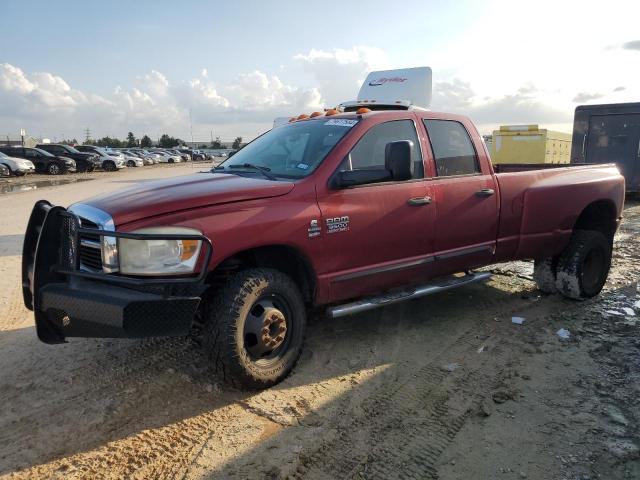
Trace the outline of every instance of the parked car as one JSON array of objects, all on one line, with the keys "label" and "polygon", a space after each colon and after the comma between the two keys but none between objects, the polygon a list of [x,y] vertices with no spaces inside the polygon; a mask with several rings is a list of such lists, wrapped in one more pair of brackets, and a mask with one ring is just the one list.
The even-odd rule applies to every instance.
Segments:
[{"label": "parked car", "polygon": [[100,163],[96,155],[83,153],[71,146],[62,144],[49,144],[44,143],[36,145],[36,148],[46,151],[60,158],[68,158],[75,161],[75,167],[78,172],[90,172],[99,167]]},{"label": "parked car", "polygon": [[93,154],[98,156],[100,163],[102,169],[106,171],[115,171],[120,169],[126,167],[124,157],[116,154],[109,153],[103,148],[91,145],[81,145],[76,147],[79,151]]},{"label": "parked car", "polygon": [[11,174],[11,170],[10,172],[9,167],[4,164],[0,163],[0,177],[9,177]]},{"label": "parked car", "polygon": [[192,155],[193,162],[194,161],[204,161],[206,160],[206,156],[204,152],[200,150],[193,150],[191,155]]},{"label": "parked car", "polygon": [[152,151],[146,150],[147,149],[136,148],[134,151],[142,155],[146,158],[148,158],[152,159],[154,164],[156,163],[160,163],[160,155]]},{"label": "parked car", "polygon": [[598,164],[616,162],[626,180],[626,192],[640,192],[640,103],[619,103],[621,104],[581,105],[575,109],[571,154],[571,163],[577,163]]},{"label": "parked car", "polygon": [[159,155],[159,162],[162,163],[175,163],[182,162],[182,157],[179,155],[162,150],[157,150],[153,152]]},{"label": "parked car", "polygon": [[127,151],[121,150],[119,152],[124,158],[127,167],[140,167],[144,166],[144,164],[143,160],[139,157]]},{"label": "parked car", "polygon": [[8,154],[31,161],[35,166],[35,171],[41,173],[47,173],[53,175],[60,175],[66,173],[73,173],[77,171],[76,161],[68,157],[62,156],[54,155],[44,150],[38,148],[11,146],[9,150],[3,150]]},{"label": "parked car", "polygon": [[[39,340],[61,344],[67,336],[138,337],[187,335],[195,323],[201,327],[202,341],[222,379],[245,388],[265,388],[284,379],[302,353],[308,311],[323,306],[330,317],[340,317],[489,279],[491,272],[472,270],[498,262],[534,259],[534,278],[541,291],[580,300],[600,293],[611,266],[613,238],[622,218],[625,182],[615,165],[578,166],[513,173],[495,173],[480,134],[467,117],[381,101],[373,108],[352,101],[342,113],[332,110],[276,128],[252,141],[211,172],[141,183],[64,208],[42,201],[35,204],[25,235],[22,282],[26,307],[34,310]],[[364,81],[385,95],[385,88],[412,87],[412,69],[392,73],[407,82]],[[94,230],[80,230],[77,246],[59,232],[68,224],[105,230],[102,243]],[[411,98],[397,91],[385,98]]]},{"label": "parked car", "polygon": [[35,172],[36,168],[34,164],[30,160],[26,160],[23,158],[9,156],[0,149],[0,163],[9,169],[9,174],[14,176],[20,177],[28,173]]},{"label": "parked car", "polygon": [[166,150],[171,154],[179,155],[184,162],[188,161],[192,159],[191,154],[184,151],[176,148],[177,149],[172,149]]},{"label": "parked car", "polygon": [[133,156],[143,161],[143,165],[152,165],[155,163],[153,157],[149,155],[144,155],[142,152],[133,150],[123,150],[123,154],[124,153],[128,155]]}]

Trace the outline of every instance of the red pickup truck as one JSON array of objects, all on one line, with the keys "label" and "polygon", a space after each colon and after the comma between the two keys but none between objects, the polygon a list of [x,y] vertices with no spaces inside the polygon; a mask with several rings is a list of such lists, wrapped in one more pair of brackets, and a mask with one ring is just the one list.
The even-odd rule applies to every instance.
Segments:
[{"label": "red pickup truck", "polygon": [[483,141],[469,118],[405,107],[393,110],[328,111],[301,118],[268,131],[209,172],[144,183],[64,208],[40,200],[33,209],[26,234],[23,257],[24,304],[34,310],[38,336],[46,343],[63,342],[66,337],[135,337],[185,335],[197,327],[219,373],[236,386],[258,388],[274,385],[291,371],[303,348],[307,313],[311,307],[326,306],[329,316],[338,317],[486,279],[490,274],[472,269],[507,260],[533,259],[539,289],[577,299],[595,296],[603,287],[610,267],[613,237],[621,219],[625,191],[623,178],[614,165],[584,166],[495,174]]}]

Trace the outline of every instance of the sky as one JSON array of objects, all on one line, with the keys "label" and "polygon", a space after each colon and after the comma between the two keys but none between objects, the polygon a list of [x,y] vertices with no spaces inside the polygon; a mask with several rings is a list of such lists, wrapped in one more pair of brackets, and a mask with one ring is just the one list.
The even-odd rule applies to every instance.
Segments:
[{"label": "sky", "polygon": [[636,1],[440,1],[423,0],[313,1],[138,1],[3,0],[0,18],[0,136],[19,134],[21,127],[34,137],[84,139],[87,127],[94,139],[109,135],[123,138],[131,130],[138,138],[145,134],[155,139],[164,133],[187,140],[207,142],[213,137],[250,139],[270,128],[275,117],[308,113],[356,98],[359,87],[369,70],[429,66],[433,69],[433,110],[465,114],[477,123],[481,133],[489,133],[499,124],[531,124],[571,132],[574,108],[579,104],[640,101],[640,2]]}]

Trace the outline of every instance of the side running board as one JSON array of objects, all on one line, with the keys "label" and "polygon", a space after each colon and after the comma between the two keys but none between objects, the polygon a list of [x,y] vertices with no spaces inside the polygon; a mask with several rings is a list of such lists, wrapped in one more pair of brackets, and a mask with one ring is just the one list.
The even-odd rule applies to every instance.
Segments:
[{"label": "side running board", "polygon": [[384,306],[441,292],[473,283],[487,280],[491,277],[491,273],[487,272],[469,273],[459,277],[448,277],[443,280],[437,280],[426,285],[385,293],[378,296],[365,298],[354,302],[327,308],[327,312],[330,317],[336,318],[362,312]]}]

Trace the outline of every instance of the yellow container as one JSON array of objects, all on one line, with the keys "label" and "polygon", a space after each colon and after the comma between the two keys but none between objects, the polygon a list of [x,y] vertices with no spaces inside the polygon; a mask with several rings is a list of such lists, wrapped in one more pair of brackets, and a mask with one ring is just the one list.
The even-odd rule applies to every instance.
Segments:
[{"label": "yellow container", "polygon": [[571,141],[572,135],[567,133],[552,131],[545,129],[539,129],[538,125],[506,125],[493,132],[490,153],[493,164],[503,164],[507,163],[514,164],[570,163]]}]

